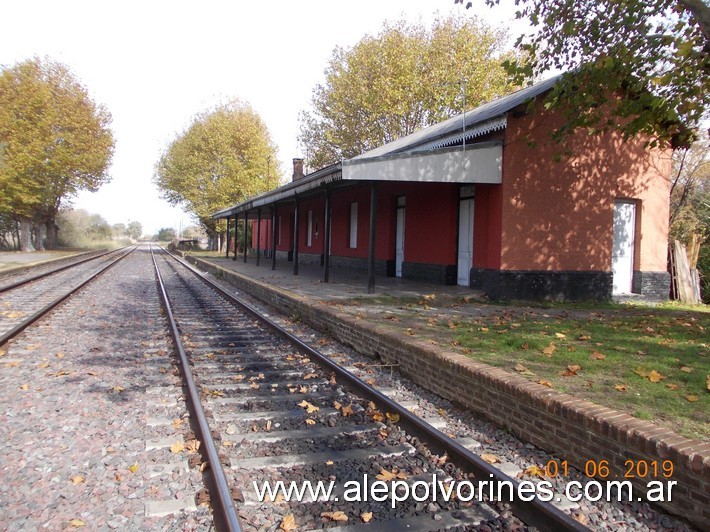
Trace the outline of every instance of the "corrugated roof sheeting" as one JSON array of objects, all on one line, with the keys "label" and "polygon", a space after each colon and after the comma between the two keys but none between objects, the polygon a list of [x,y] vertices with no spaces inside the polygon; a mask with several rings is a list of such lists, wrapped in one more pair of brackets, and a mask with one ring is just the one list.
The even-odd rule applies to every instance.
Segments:
[{"label": "corrugated roof sheeting", "polygon": [[[547,91],[558,81],[559,75],[547,80],[482,105],[472,110],[426,128],[359,155],[353,159],[364,159],[422,148],[429,143],[439,147],[449,145],[456,140],[454,137],[461,139],[464,128],[468,134],[469,129],[475,130],[478,126],[490,121],[494,123],[509,111]],[[486,128],[479,129],[479,134],[486,134]]]}]

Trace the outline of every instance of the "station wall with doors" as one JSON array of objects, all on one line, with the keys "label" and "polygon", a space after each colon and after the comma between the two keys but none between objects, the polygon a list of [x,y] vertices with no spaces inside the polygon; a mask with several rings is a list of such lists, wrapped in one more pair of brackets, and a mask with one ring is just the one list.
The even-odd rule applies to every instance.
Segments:
[{"label": "station wall with doors", "polygon": [[263,216],[259,242],[254,231],[252,245],[265,250],[269,245],[278,259],[299,262],[322,265],[327,273],[329,266],[368,269],[371,283],[375,274],[446,284],[457,284],[482,290],[494,299],[607,300],[615,294],[637,294],[652,299],[667,299],[669,282],[666,261],[671,150],[648,147],[643,137],[625,140],[616,132],[592,135],[580,130],[556,143],[550,133],[564,124],[564,114],[545,110],[539,98],[554,85],[554,79],[523,90],[343,162],[305,176],[300,172],[302,161],[295,158],[293,182],[217,213],[215,217]]}]

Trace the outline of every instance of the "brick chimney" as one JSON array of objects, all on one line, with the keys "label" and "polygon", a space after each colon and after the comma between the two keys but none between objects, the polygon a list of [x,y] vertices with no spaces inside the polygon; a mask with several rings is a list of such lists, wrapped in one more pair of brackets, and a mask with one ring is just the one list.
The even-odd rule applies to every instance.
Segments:
[{"label": "brick chimney", "polygon": [[304,160],[301,158],[293,158],[293,170],[292,181],[296,181],[304,177]]}]

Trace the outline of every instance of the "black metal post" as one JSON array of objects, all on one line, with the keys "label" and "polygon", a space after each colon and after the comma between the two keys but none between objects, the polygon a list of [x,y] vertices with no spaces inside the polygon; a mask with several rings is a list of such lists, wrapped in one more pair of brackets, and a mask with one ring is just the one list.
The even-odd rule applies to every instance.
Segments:
[{"label": "black metal post", "polygon": [[245,211],[244,216],[244,234],[243,243],[244,247],[243,252],[243,262],[246,263],[247,261],[247,244],[248,246],[247,238],[248,216],[248,212]]},{"label": "black metal post", "polygon": [[237,236],[238,218],[238,214],[235,213],[235,219],[234,226],[235,238],[233,255],[232,260],[236,261],[237,257]]},{"label": "black metal post", "polygon": [[323,244],[324,262],[323,283],[329,283],[330,258],[330,226],[331,216],[330,193],[329,189],[326,188],[325,193],[324,222],[324,240]]},{"label": "black metal post", "polygon": [[226,254],[225,258],[228,259],[229,257],[229,238],[230,224],[230,220],[229,216],[227,216],[226,221],[227,226],[226,229],[226,244],[225,249],[226,247]]},{"label": "black metal post", "polygon": [[368,267],[368,293],[374,293],[375,289],[375,245],[376,223],[377,198],[375,182],[371,182],[370,189],[370,227],[369,244]]},{"label": "black metal post", "polygon": [[261,250],[260,246],[261,230],[261,207],[257,211],[257,236],[256,259],[256,265],[259,266],[260,264],[260,254]]},{"label": "black metal post", "polygon": [[297,195],[295,200],[294,221],[294,231],[293,238],[294,236],[293,249],[293,262],[294,260],[293,273],[294,275],[298,275],[298,239],[299,233],[298,229],[299,223],[299,201]]},{"label": "black metal post", "polygon": [[272,234],[272,239],[271,243],[272,253],[272,270],[276,270],[276,253],[277,231],[277,217],[276,206],[271,207],[272,221],[272,228],[271,226]]}]

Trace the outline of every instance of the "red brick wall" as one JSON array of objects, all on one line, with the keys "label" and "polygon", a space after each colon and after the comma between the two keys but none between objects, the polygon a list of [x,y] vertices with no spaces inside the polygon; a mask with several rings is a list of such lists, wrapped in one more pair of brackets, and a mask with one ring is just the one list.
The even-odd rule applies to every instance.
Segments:
[{"label": "red brick wall", "polygon": [[555,143],[548,133],[562,123],[560,115],[544,112],[518,117],[509,116],[504,145],[501,263],[502,269],[521,270],[552,270],[611,271],[611,261],[613,209],[615,199],[637,199],[641,203],[637,213],[640,219],[635,268],[646,271],[665,271],[668,212],[670,152],[646,149],[641,139],[624,141],[618,133],[590,135],[580,130],[561,144]]}]

